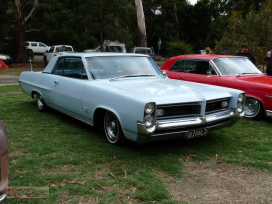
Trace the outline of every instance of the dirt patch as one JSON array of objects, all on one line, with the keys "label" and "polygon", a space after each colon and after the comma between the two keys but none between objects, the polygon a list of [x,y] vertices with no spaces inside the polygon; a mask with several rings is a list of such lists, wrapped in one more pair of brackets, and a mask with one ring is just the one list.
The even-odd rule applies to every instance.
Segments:
[{"label": "dirt patch", "polygon": [[223,163],[215,163],[217,162],[208,163],[194,162],[190,161],[184,163],[184,170],[187,175],[183,178],[177,180],[166,176],[163,178],[159,176],[167,185],[169,190],[172,195],[174,200],[180,202],[187,202],[191,204],[219,204],[265,204],[272,203],[272,173],[249,170],[245,168],[230,165]]}]

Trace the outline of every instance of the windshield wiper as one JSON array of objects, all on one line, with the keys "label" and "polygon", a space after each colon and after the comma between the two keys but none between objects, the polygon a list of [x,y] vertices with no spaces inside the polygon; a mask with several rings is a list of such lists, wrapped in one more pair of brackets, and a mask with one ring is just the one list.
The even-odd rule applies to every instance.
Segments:
[{"label": "windshield wiper", "polygon": [[261,73],[253,72],[249,73],[245,72],[241,73],[239,73],[239,75],[248,74],[259,74]]},{"label": "windshield wiper", "polygon": [[146,74],[136,74],[134,75],[125,75],[113,78],[111,80],[122,78],[137,77],[147,77],[145,76],[149,77],[150,76],[155,77],[159,77],[162,75],[158,75]]}]

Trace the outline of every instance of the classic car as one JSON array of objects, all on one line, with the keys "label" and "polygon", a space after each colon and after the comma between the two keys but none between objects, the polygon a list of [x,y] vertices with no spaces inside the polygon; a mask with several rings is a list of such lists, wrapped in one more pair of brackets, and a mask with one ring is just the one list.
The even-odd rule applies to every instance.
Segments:
[{"label": "classic car", "polygon": [[8,188],[8,144],[6,132],[5,128],[2,122],[0,120],[0,203],[4,203],[5,199],[6,200]]},{"label": "classic car", "polygon": [[4,54],[0,54],[0,60],[2,60],[6,63],[4,64],[8,64],[7,65],[12,63],[13,61],[12,57],[9,56],[11,55]]},{"label": "classic car", "polygon": [[233,125],[237,120],[244,115],[244,92],[239,90],[187,82],[182,82],[170,79],[164,75],[154,62],[150,56],[139,54],[95,52],[91,53],[68,53],[54,57],[42,72],[22,71],[19,82],[23,91],[36,100],[38,109],[43,112],[48,106],[103,130],[108,141],[113,144],[121,144],[128,140],[140,143],[151,141],[181,137],[193,138],[206,135],[209,131]]},{"label": "classic car", "polygon": [[220,86],[242,90],[246,93],[245,108],[245,117],[252,118],[262,118],[265,116],[272,117],[272,77],[262,73],[248,58],[229,55],[217,55],[210,54],[206,55],[185,55],[175,56],[169,59],[160,69],[165,72],[169,78],[185,81],[195,82]]}]

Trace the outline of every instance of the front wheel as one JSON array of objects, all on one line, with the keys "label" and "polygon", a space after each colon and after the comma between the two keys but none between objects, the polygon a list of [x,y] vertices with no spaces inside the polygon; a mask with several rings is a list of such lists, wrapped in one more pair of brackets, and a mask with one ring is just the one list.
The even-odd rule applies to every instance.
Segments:
[{"label": "front wheel", "polygon": [[104,121],[104,129],[106,137],[109,143],[117,145],[120,145],[124,143],[125,142],[125,138],[119,121],[115,114],[109,111],[108,111],[105,116]]},{"label": "front wheel", "polygon": [[261,101],[255,98],[249,97],[247,97],[245,103],[245,116],[249,118],[256,118],[261,117],[262,113],[262,106]]},{"label": "front wheel", "polygon": [[41,94],[40,93],[36,93],[36,102],[38,109],[42,112],[47,110],[47,106]]}]

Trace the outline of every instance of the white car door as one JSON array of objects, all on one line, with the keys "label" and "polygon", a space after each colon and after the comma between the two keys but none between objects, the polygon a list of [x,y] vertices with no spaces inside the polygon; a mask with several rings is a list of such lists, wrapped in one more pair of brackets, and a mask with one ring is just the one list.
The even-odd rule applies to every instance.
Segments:
[{"label": "white car door", "polygon": [[70,114],[71,115],[81,118],[83,111],[81,104],[81,97],[83,86],[88,82],[86,74],[81,58],[75,57],[61,57],[57,62],[54,70],[54,74],[59,76],[55,77],[54,100],[55,104],[60,110]]}]

